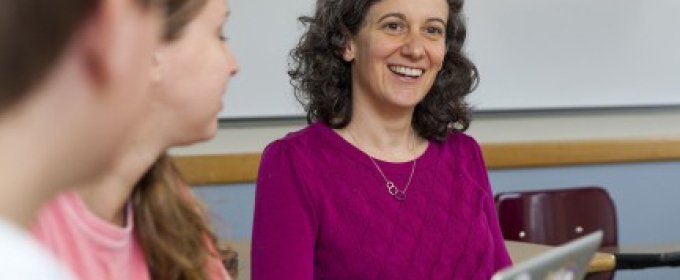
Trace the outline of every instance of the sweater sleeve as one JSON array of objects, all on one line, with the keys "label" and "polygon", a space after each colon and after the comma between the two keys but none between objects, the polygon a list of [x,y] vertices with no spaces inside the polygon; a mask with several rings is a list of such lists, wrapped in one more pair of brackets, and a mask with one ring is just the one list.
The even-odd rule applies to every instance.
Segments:
[{"label": "sweater sleeve", "polygon": [[512,262],[507,251],[500,227],[498,217],[495,209],[495,205],[487,170],[479,144],[473,140],[475,156],[478,167],[478,176],[485,190],[486,195],[485,195],[483,204],[484,209],[483,210],[489,223],[489,228],[493,237],[494,247],[494,262],[496,271],[511,265]]},{"label": "sweater sleeve", "polygon": [[251,268],[253,280],[274,279],[313,279],[314,251],[317,234],[317,222],[313,202],[310,197],[309,190],[302,179],[298,166],[301,159],[293,157],[292,148],[283,141],[278,141],[271,144],[266,148],[262,158],[257,181],[252,242],[252,257]]}]

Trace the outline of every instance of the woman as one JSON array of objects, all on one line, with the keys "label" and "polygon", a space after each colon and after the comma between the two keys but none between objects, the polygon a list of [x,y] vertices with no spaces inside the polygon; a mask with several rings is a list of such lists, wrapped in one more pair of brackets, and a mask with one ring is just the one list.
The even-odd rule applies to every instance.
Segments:
[{"label": "woman", "polygon": [[462,133],[470,124],[470,111],[464,99],[478,81],[476,67],[461,53],[466,33],[462,15],[463,0],[342,0],[336,1],[318,0],[314,17],[301,18],[309,27],[296,48],[291,53],[293,65],[289,72],[299,100],[303,100],[311,125],[270,144],[263,154],[257,185],[252,250],[252,275],[254,280],[267,279],[489,279],[496,271],[511,264],[498,225],[487,175],[478,143]]},{"label": "woman", "polygon": [[27,230],[40,206],[61,190],[85,182],[110,167],[112,156],[123,148],[116,139],[126,136],[137,127],[137,120],[146,110],[150,95],[146,89],[150,65],[146,59],[158,43],[160,10],[156,0],[142,0],[54,1],[50,0],[2,1],[0,5],[0,117],[0,213],[0,279],[71,279],[70,274],[30,236]]},{"label": "woman", "polygon": [[238,66],[222,34],[222,28],[229,12],[225,0],[172,0],[167,3],[164,42],[153,54],[152,87],[153,102],[146,115],[138,119],[141,128],[131,138],[121,139],[127,149],[115,157],[116,165],[93,181],[61,194],[44,209],[32,230],[37,238],[74,270],[80,279],[158,279],[162,280],[183,279],[229,279],[215,250],[213,236],[191,192],[178,175],[164,151],[172,146],[189,144],[209,139],[216,133],[222,95],[230,77],[236,73]]}]

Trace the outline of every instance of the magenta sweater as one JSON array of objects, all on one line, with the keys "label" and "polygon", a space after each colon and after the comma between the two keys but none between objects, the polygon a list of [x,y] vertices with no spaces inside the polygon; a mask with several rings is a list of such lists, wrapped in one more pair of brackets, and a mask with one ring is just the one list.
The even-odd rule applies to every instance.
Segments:
[{"label": "magenta sweater", "polygon": [[[417,160],[417,166],[405,201],[399,201],[387,193],[384,180],[367,155],[346,141],[324,124],[316,123],[270,144],[264,152],[257,182],[252,248],[252,279],[466,279],[489,279],[496,271],[511,264],[499,229],[488,178],[479,147],[475,140],[461,133],[452,133],[444,143],[430,141],[428,148]],[[412,163],[391,163],[375,160],[387,176],[402,190],[411,173]]]}]

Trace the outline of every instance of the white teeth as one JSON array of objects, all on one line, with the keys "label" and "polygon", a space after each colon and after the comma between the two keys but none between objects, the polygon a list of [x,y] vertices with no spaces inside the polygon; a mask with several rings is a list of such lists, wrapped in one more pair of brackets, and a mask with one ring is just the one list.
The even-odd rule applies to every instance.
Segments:
[{"label": "white teeth", "polygon": [[391,66],[390,69],[395,72],[399,74],[400,74],[413,77],[418,77],[422,75],[423,71],[424,70],[419,69],[403,67],[404,66]]}]

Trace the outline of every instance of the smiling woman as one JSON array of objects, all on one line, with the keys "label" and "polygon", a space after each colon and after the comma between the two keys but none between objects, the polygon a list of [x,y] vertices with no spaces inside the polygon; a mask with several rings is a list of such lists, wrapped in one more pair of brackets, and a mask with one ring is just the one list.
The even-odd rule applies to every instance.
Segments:
[{"label": "smiling woman", "polygon": [[[336,128],[343,128],[351,121],[353,108],[357,98],[367,98],[364,93],[367,87],[376,92],[387,90],[387,72],[402,71],[401,75],[421,72],[421,76],[400,80],[412,84],[401,90],[416,86],[421,94],[411,101],[412,105],[419,102],[413,115],[414,129],[427,138],[432,136],[441,140],[449,130],[449,124],[465,130],[468,126],[470,112],[464,99],[474,87],[478,80],[476,67],[461,52],[466,33],[462,18],[462,2],[431,1],[439,9],[430,15],[423,11],[423,5],[406,1],[405,5],[423,14],[421,18],[406,19],[406,14],[383,7],[384,11],[366,12],[374,0],[364,6],[341,1],[327,5],[350,13],[344,23],[337,22],[340,13],[322,18],[301,17],[302,22],[312,25],[291,55],[295,66],[288,72],[295,86],[297,99],[302,100],[309,121],[322,121]],[[316,48],[324,48],[325,52],[317,52]],[[350,70],[351,61],[356,67]],[[352,91],[359,91],[353,95],[348,94]],[[425,96],[428,91],[434,93]],[[347,38],[350,33],[352,38]]]},{"label": "smiling woman", "polygon": [[[406,9],[413,12],[407,14],[392,11],[394,7],[387,5],[376,5],[364,20],[364,25],[355,36],[351,36],[344,47],[343,60],[352,64],[351,80],[356,82],[352,83],[353,103],[348,105],[359,111],[367,110],[356,106],[370,106],[379,110],[378,114],[389,114],[400,107],[407,109],[416,107],[430,90],[442,66],[445,52],[445,30],[448,10],[444,1],[434,1],[433,6],[435,13],[428,14],[428,6],[419,5],[416,1],[402,4],[411,6]],[[415,115],[416,121],[425,118],[421,108]],[[432,107],[425,101],[420,106]],[[420,129],[429,132],[427,128],[416,126]],[[433,107],[425,112],[437,110]]]},{"label": "smiling woman", "polygon": [[298,98],[306,108],[309,126],[270,144],[263,154],[257,182],[252,249],[252,279],[489,279],[494,272],[510,264],[498,226],[485,167],[478,144],[462,132],[470,125],[469,109],[464,99],[477,83],[477,73],[474,65],[461,51],[467,33],[461,16],[463,0],[335,0],[318,0],[314,16],[300,18],[309,27],[291,54],[293,64],[289,72]]}]

